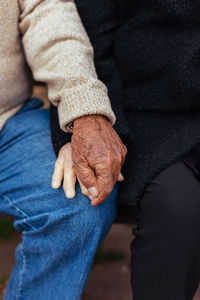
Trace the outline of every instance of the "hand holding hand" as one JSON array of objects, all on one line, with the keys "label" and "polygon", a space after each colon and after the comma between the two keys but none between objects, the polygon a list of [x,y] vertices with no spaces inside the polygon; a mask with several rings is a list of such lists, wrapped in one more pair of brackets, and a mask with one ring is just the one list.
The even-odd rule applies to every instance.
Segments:
[{"label": "hand holding hand", "polygon": [[109,120],[107,120],[104,116],[98,115],[87,115],[74,120],[74,124],[72,140],[71,144],[72,148],[72,157],[76,174],[78,178],[88,191],[92,200],[92,205],[97,205],[105,201],[111,192],[115,183],[118,179],[122,165],[124,162],[127,151],[126,147],[122,142],[120,138],[112,126]]},{"label": "hand holding hand", "polygon": [[[52,187],[56,189],[60,187],[63,179],[63,188],[67,197],[72,199],[75,195],[75,190],[76,176],[74,166],[73,167],[72,154],[71,143],[67,143],[60,149],[58,157],[55,164],[54,172],[52,178]],[[87,196],[92,200],[92,198],[89,193],[85,186],[82,184],[80,180],[78,180],[81,188],[82,193]],[[119,178],[118,176],[118,181],[123,181],[124,179],[122,174],[120,173]]]}]

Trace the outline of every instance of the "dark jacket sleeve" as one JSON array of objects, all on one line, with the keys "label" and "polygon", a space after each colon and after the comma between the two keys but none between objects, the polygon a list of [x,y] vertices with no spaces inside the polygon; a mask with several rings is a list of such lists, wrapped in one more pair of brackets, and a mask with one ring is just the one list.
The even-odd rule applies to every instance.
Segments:
[{"label": "dark jacket sleeve", "polygon": [[[111,0],[76,0],[75,2],[84,26],[88,34],[94,49],[94,57],[96,70],[99,78],[107,86],[112,108],[116,116],[116,122],[114,126],[115,129],[121,137],[126,136],[129,131],[127,123],[124,116],[122,90],[120,76],[113,54],[113,47],[116,29],[120,26],[119,19],[117,1]],[[50,111],[51,111],[50,118],[52,134],[52,140],[54,149],[57,155],[59,150],[64,144],[70,140],[72,134],[67,134],[61,131],[59,127],[57,113],[57,108],[51,106]]]}]

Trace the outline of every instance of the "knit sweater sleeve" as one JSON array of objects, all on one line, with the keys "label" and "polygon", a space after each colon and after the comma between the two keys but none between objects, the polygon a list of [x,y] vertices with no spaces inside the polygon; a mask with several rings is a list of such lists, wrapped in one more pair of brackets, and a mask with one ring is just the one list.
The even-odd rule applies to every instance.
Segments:
[{"label": "knit sweater sleeve", "polygon": [[63,131],[68,132],[67,125],[72,121],[80,116],[92,114],[100,114],[109,118],[113,125],[115,122],[115,116],[112,110],[105,85],[97,79],[97,77],[93,61],[93,48],[79,17],[74,1],[70,0],[18,0],[21,11],[20,22],[19,27],[22,34],[22,41],[27,61],[32,71],[34,79],[46,83],[48,87],[48,93],[50,101],[58,108],[59,120],[60,126]]},{"label": "knit sweater sleeve", "polygon": [[120,75],[115,58],[114,52],[116,33],[120,25],[120,8],[117,0],[75,0],[78,11],[88,35],[94,48],[94,57],[96,70],[99,78],[108,88],[108,92],[112,107],[116,116],[116,122],[114,127],[121,137],[121,138],[129,132],[130,132],[124,113],[123,102],[123,90]]}]

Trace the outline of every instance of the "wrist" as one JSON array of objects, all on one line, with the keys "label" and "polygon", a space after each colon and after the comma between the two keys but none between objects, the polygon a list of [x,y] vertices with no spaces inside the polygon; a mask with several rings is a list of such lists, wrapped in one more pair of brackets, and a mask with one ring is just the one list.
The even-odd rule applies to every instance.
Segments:
[{"label": "wrist", "polygon": [[106,126],[106,124],[110,124],[111,127],[112,125],[110,121],[106,116],[102,115],[84,115],[74,120],[73,125],[73,129],[79,129],[87,127],[86,128],[88,129],[92,127],[97,129],[101,127],[102,127],[103,122]]}]

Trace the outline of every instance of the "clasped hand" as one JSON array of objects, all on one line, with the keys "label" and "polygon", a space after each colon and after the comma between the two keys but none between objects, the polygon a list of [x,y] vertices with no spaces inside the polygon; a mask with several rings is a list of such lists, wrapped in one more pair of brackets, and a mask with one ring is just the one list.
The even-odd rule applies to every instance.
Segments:
[{"label": "clasped hand", "polygon": [[102,116],[98,115],[91,115],[78,118],[74,122],[73,134],[71,143],[68,143],[61,148],[55,164],[54,172],[52,178],[52,188],[59,188],[63,179],[63,188],[67,197],[72,199],[75,195],[75,188],[76,178],[79,182],[82,193],[90,198],[93,206],[100,204],[106,200],[111,192],[115,183],[124,180],[123,175],[120,173],[123,162],[124,163],[127,152],[126,146],[122,142],[120,138],[112,126],[109,120]]}]

